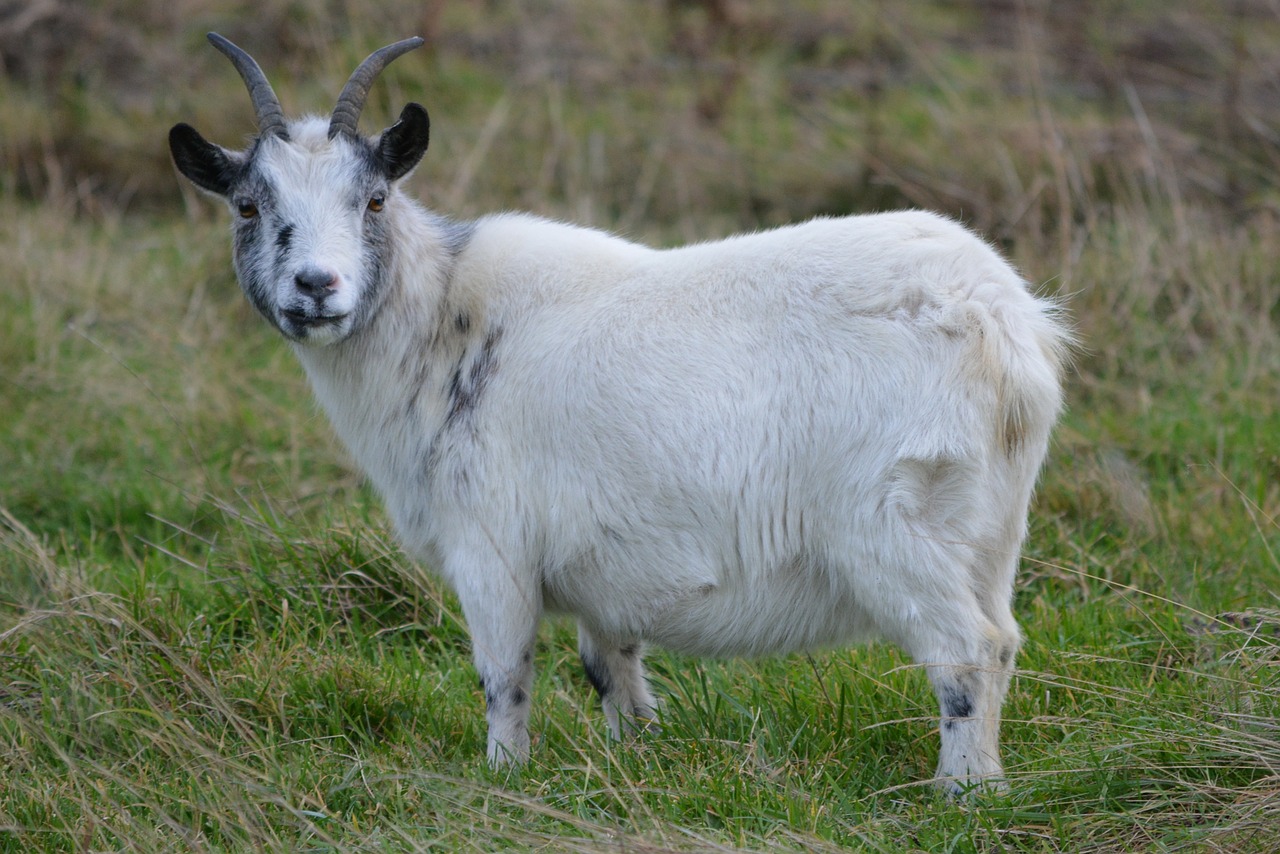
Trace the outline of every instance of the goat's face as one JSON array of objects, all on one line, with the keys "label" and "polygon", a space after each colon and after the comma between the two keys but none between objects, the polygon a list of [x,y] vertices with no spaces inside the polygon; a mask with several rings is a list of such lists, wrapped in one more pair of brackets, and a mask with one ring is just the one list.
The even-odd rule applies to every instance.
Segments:
[{"label": "goat's face", "polygon": [[170,147],[176,166],[193,184],[225,198],[233,217],[234,264],[244,292],[258,311],[289,339],[320,346],[340,341],[359,329],[378,309],[394,246],[391,221],[397,205],[406,203],[394,186],[417,165],[428,145],[429,123],[425,109],[415,103],[406,106],[397,123],[375,138],[360,137],[354,125],[369,84],[384,64],[422,41],[408,40],[373,54],[353,75],[329,121],[313,118],[286,124],[274,96],[255,62],[220,36],[210,40],[235,62],[252,94],[262,133],[245,152],[233,152],[206,141],[194,128],[181,123],[170,131]]}]

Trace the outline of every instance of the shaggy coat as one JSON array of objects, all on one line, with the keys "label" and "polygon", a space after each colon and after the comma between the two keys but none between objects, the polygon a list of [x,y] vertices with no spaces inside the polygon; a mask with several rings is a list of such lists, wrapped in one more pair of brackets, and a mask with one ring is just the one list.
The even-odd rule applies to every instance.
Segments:
[{"label": "shaggy coat", "polygon": [[195,183],[226,198],[233,214],[236,271],[249,300],[291,342],[334,428],[380,493],[406,550],[442,575],[461,600],[487,702],[489,759],[496,762],[525,760],[535,632],[545,612],[566,613],[578,621],[581,659],[615,735],[648,725],[656,713],[640,660],[646,643],[699,656],[757,656],[836,646],[872,637],[889,638],[926,668],[941,707],[940,780],[954,792],[999,778],[998,720],[1021,636],[1009,607],[1029,503],[1061,400],[1059,374],[1067,336],[1056,311],[986,244],[951,220],[920,211],[833,218],[682,248],[658,250],[605,233],[517,213],[455,223],[420,208],[398,185],[426,148],[426,114],[410,104],[398,125],[373,138],[333,132],[323,119],[297,120],[258,138],[245,153],[222,150],[181,124],[171,135],[176,164]]}]

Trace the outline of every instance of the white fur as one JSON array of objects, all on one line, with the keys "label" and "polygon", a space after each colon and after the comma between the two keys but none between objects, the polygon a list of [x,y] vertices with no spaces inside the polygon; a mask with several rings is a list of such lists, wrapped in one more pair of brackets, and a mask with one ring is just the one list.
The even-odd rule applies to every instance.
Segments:
[{"label": "white fur", "polygon": [[[615,733],[649,724],[656,705],[644,681],[639,647],[647,642],[694,655],[729,656],[786,653],[887,636],[925,666],[944,709],[939,777],[956,789],[999,776],[998,719],[1020,635],[1009,604],[1032,491],[1060,403],[1059,371],[1067,337],[1054,312],[992,249],[952,221],[921,211],[827,219],[685,248],[656,250],[606,234],[520,214],[485,216],[464,230],[429,214],[393,187],[385,212],[395,253],[378,309],[365,327],[294,344],[322,407],[382,495],[406,549],[442,574],[460,598],[489,702],[489,755],[493,762],[526,758],[532,644],[543,612],[563,612],[578,619],[583,654]],[[291,139],[264,150],[281,204],[293,206],[317,234],[313,261],[339,267],[359,249],[359,227],[331,227],[343,170],[313,165],[340,146],[322,142],[320,123],[294,123]],[[354,272],[342,276],[343,307],[355,306],[368,285]]]}]

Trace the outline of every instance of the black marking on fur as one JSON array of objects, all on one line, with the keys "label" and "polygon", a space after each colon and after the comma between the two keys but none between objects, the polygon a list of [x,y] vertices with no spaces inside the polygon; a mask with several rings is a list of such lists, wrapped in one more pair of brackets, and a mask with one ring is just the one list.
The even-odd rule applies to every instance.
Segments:
[{"label": "black marking on fur", "polygon": [[970,718],[973,714],[973,707],[972,700],[968,694],[961,690],[949,689],[944,695],[941,702],[944,728],[951,729],[961,719]]},{"label": "black marking on fur", "polygon": [[[364,328],[376,314],[383,303],[388,283],[387,271],[392,268],[393,247],[389,232],[387,216],[370,213],[365,216],[363,233],[364,243],[362,259],[364,264],[366,281],[357,309],[357,315],[352,324],[352,331]],[[367,194],[361,193],[358,204],[367,205]]]},{"label": "black marking on fur", "polygon": [[293,225],[284,225],[278,230],[275,243],[282,255],[288,251],[291,245],[294,229]]},{"label": "black marking on fur", "polygon": [[261,241],[261,231],[259,223],[256,218],[252,220],[246,220],[235,230],[234,239],[235,248],[237,257],[243,257],[255,252]]},{"label": "black marking on fur", "polygon": [[462,386],[463,364],[463,359],[459,359],[450,380],[448,393],[450,402],[450,408],[446,421],[446,426],[454,420],[464,409],[469,408],[471,404],[468,398],[468,393],[464,391]]},{"label": "black marking on fur", "polygon": [[486,708],[493,709],[501,704],[501,698],[497,691],[486,685],[481,681],[485,698]]},{"label": "black marking on fur", "polygon": [[608,669],[603,659],[594,655],[588,656],[584,655],[580,657],[587,679],[602,699],[606,697],[612,690],[612,680]]},{"label": "black marking on fur", "polygon": [[464,312],[459,312],[455,318],[455,327],[457,331],[464,334],[468,332],[470,328],[470,317]]},{"label": "black marking on fur", "polygon": [[635,658],[639,653],[638,645],[633,643],[622,646],[619,650],[620,654],[626,658]]},{"label": "black marking on fur", "polygon": [[278,238],[279,220],[275,218],[275,189],[255,164],[255,159],[264,142],[260,139],[254,141],[246,155],[246,166],[226,196],[233,206],[251,202],[258,210],[258,215],[250,218],[233,217],[233,257],[238,279],[247,298],[257,311],[282,334],[289,335],[277,316],[277,305],[275,296],[280,260],[271,248]]},{"label": "black marking on fur", "polygon": [[274,310],[273,290],[272,283],[274,272],[274,265],[264,258],[260,249],[262,242],[262,231],[260,218],[240,221],[235,229],[233,239],[235,264],[238,278],[246,296],[255,309],[274,326],[280,329]]},{"label": "black marking on fur", "polygon": [[495,351],[502,335],[502,328],[491,329],[477,353],[466,353],[459,359],[449,384],[448,395],[450,403],[445,425],[449,427],[471,414],[477,406],[487,384],[497,367]]},{"label": "black marking on fur", "polygon": [[526,702],[528,698],[525,692],[522,688],[517,687],[512,690],[510,695],[511,703],[518,706]]}]

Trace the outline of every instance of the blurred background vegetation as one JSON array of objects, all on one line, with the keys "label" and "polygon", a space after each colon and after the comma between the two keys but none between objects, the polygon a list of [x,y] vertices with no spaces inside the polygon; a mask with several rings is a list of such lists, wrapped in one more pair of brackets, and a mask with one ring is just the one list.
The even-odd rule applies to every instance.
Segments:
[{"label": "blurred background vegetation", "polygon": [[433,111],[443,146],[418,181],[434,202],[475,211],[500,203],[575,212],[606,225],[644,221],[691,228],[714,211],[739,227],[907,204],[948,210],[1001,237],[1091,221],[1098,205],[1141,205],[1153,194],[1246,217],[1275,207],[1276,105],[1280,95],[1280,22],[1269,0],[1075,0],[971,0],[754,3],[743,0],[594,0],[522,3],[389,0],[375,5],[322,0],[6,0],[0,4],[0,58],[5,76],[3,171],[11,192],[72,202],[80,209],[171,210],[178,199],[163,143],[166,127],[181,117],[234,143],[251,131],[244,93],[225,60],[203,42],[204,31],[219,29],[257,55],[292,110],[326,111],[354,61],[386,41],[412,32],[427,36],[428,50],[399,63],[375,92],[367,125],[391,118],[402,99],[420,99]]},{"label": "blurred background vegetation", "polygon": [[[1280,826],[1280,616],[1280,5],[1272,0],[539,0],[0,0],[0,667],[0,847],[146,851],[167,847],[401,849],[444,838],[484,850],[577,834],[607,848],[634,820],[654,849],[718,847],[1100,850],[1269,850]],[[414,573],[390,542],[379,509],[314,409],[293,357],[244,302],[232,277],[223,209],[176,177],[165,146],[168,127],[182,120],[234,148],[254,133],[248,97],[232,67],[203,38],[216,29],[258,58],[289,113],[327,113],[352,67],[377,46],[417,33],[429,44],[392,64],[371,94],[362,126],[376,133],[411,99],[432,113],[432,145],[409,190],[449,216],[522,208],[668,246],[807,218],[910,206],[942,210],[999,245],[1036,287],[1069,307],[1082,343],[1068,381],[1070,401],[1037,497],[1017,608],[1029,636],[1005,724],[1015,800],[986,812],[943,810],[908,784],[932,772],[924,733],[937,709],[885,647],[794,662],[707,666],[657,656],[653,664],[673,714],[665,739],[634,753],[603,745],[586,685],[571,683],[572,630],[552,629],[539,682],[540,765],[522,781],[495,780],[482,769],[479,705],[453,600]],[[847,727],[847,702],[875,708]],[[895,703],[902,720],[876,722]]]},{"label": "blurred background vegetation", "polygon": [[[1011,250],[1032,280],[1078,298],[1086,327],[1096,308],[1105,325],[1093,343],[1110,341],[1139,307],[1168,322],[1169,359],[1206,347],[1215,332],[1267,315],[1257,294],[1237,294],[1244,304],[1205,306],[1189,278],[1235,278],[1211,245],[1230,234],[1272,232],[1280,200],[1276,188],[1280,103],[1280,16],[1270,0],[1073,0],[938,0],[929,3],[711,0],[504,2],[396,1],[368,5],[340,0],[5,0],[0,3],[0,59],[5,77],[0,123],[0,161],[6,197],[56,204],[66,216],[204,215],[205,205],[173,177],[164,140],[169,125],[187,120],[226,145],[238,145],[253,129],[245,95],[229,65],[202,38],[218,29],[260,58],[289,111],[326,112],[351,67],[372,48],[409,33],[425,34],[429,48],[394,64],[373,94],[364,122],[370,133],[389,123],[407,98],[424,102],[433,115],[433,148],[412,186],[431,205],[462,217],[499,208],[529,209],[668,243],[832,214],[917,205],[955,215]],[[1117,307],[1108,269],[1085,256],[1099,233],[1139,243],[1128,227],[1171,249],[1124,260],[1170,268],[1148,304]]]},{"label": "blurred background vegetation", "polygon": [[[391,0],[371,6],[332,0],[0,0],[0,198],[8,211],[6,295],[18,302],[3,320],[12,430],[30,433],[29,454],[12,442],[9,453],[29,462],[59,458],[44,425],[62,420],[56,409],[20,405],[49,378],[59,351],[96,348],[111,359],[71,360],[72,384],[101,395],[101,373],[161,362],[177,369],[122,379],[124,396],[176,382],[170,417],[198,419],[241,374],[220,367],[217,347],[255,341],[265,354],[281,352],[236,296],[217,227],[223,211],[175,176],[165,143],[168,126],[186,120],[223,145],[238,146],[254,131],[247,95],[228,62],[204,42],[205,31],[217,29],[246,47],[265,67],[288,112],[327,112],[350,69],[372,49],[410,33],[424,34],[429,46],[394,63],[373,92],[362,123],[370,133],[390,123],[406,100],[424,102],[433,117],[432,146],[410,190],[443,213],[464,217],[512,207],[610,229],[663,246],[814,217],[917,205],[955,215],[1001,246],[1038,289],[1065,298],[1084,342],[1070,384],[1074,414],[1058,441],[1073,475],[1068,488],[1044,490],[1049,507],[1088,505],[1155,532],[1147,474],[1184,476],[1188,449],[1220,468],[1229,452],[1240,453],[1241,473],[1194,469],[1206,481],[1195,489],[1232,502],[1224,477],[1275,516],[1280,467],[1268,436],[1277,428],[1280,229],[1280,11],[1271,0],[935,0],[929,3],[708,0],[481,2]],[[37,482],[7,498],[10,507],[46,505]],[[122,414],[121,430],[144,437],[154,428]],[[153,351],[173,334],[176,321],[182,350]],[[191,366],[196,354],[219,375],[219,384]],[[276,374],[236,392],[258,395]],[[179,319],[149,322],[168,303]],[[217,434],[187,443],[220,447]]]}]

